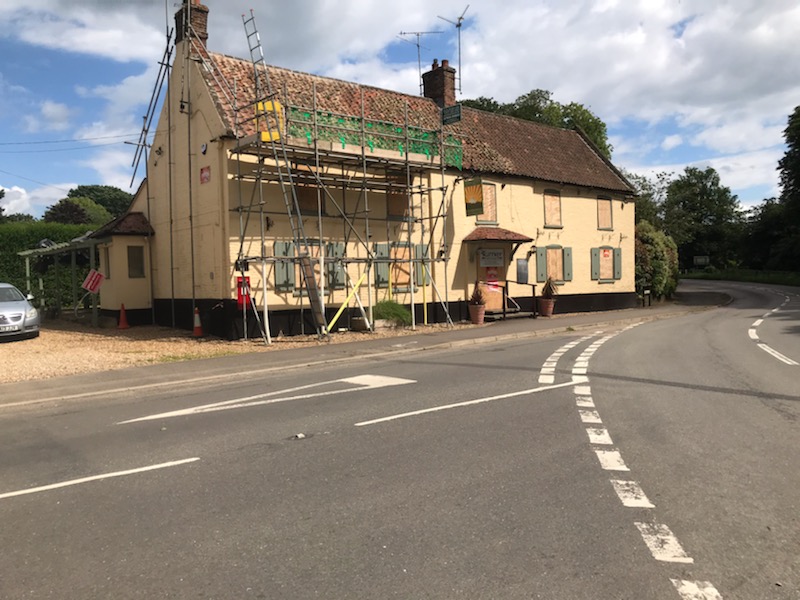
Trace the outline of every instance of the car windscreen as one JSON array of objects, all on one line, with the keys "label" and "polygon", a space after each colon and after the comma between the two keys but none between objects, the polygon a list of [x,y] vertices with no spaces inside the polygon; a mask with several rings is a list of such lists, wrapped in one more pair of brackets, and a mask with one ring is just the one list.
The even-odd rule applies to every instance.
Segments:
[{"label": "car windscreen", "polygon": [[26,298],[15,288],[0,288],[0,302],[18,302],[23,300]]}]

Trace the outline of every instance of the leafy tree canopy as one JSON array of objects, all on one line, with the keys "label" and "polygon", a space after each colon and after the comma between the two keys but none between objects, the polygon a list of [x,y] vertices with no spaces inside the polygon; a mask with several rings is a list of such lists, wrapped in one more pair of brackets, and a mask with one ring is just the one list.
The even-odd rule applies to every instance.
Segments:
[{"label": "leafy tree canopy", "polygon": [[50,223],[75,224],[86,224],[90,223],[90,219],[85,209],[77,203],[65,198],[48,208],[43,215],[43,221]]},{"label": "leafy tree canopy", "polygon": [[132,201],[133,195],[113,186],[101,185],[79,185],[68,192],[67,198],[88,198],[107,210],[110,214],[112,218],[116,218],[124,214]]},{"label": "leafy tree canopy", "polygon": [[510,104],[499,103],[492,98],[480,97],[474,100],[462,100],[462,104],[469,107],[537,122],[556,127],[571,129],[580,128],[606,158],[611,158],[612,148],[608,140],[606,124],[583,105],[575,102],[564,105],[552,99],[552,93],[545,90],[535,89],[520,96]]},{"label": "leafy tree canopy", "polygon": [[85,210],[89,220],[89,223],[96,226],[100,226],[107,223],[113,219],[113,218],[108,210],[91,199],[87,197],[74,197],[66,199],[76,204]]},{"label": "leafy tree canopy", "polygon": [[787,126],[784,133],[787,150],[784,156],[779,162],[778,167],[782,189],[780,201],[787,209],[789,218],[794,218],[796,224],[800,218],[800,106],[797,106],[789,117]]},{"label": "leafy tree canopy", "polygon": [[738,245],[741,239],[744,217],[737,197],[726,187],[721,185],[718,173],[711,166],[704,170],[688,166],[684,173],[669,183],[663,205],[664,230],[677,243],[682,267],[687,268],[692,267],[693,256],[710,256],[713,265],[723,268],[733,266],[738,255]]}]

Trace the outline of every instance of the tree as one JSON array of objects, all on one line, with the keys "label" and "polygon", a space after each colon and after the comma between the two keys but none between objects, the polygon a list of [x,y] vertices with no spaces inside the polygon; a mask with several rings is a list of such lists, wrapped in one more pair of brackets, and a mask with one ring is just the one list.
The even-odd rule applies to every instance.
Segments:
[{"label": "tree", "polygon": [[684,174],[669,183],[663,207],[664,231],[674,239],[677,245],[682,269],[693,266],[693,256],[709,256],[712,264],[717,267],[726,268],[736,263],[743,229],[744,218],[737,197],[731,193],[730,189],[721,185],[719,176],[713,168],[709,167],[704,170],[693,167],[686,167]]},{"label": "tree", "polygon": [[68,192],[67,198],[89,198],[97,204],[105,208],[110,214],[113,219],[124,214],[130,205],[133,197],[132,195],[116,187],[104,185],[79,185]]},{"label": "tree", "polygon": [[73,197],[67,199],[76,204],[85,210],[90,224],[100,226],[114,219],[105,207],[99,205],[91,199],[87,197]]},{"label": "tree", "polygon": [[655,228],[652,224],[646,221],[641,221],[636,225],[635,236],[635,283],[637,293],[641,294],[648,287],[656,298],[670,297],[677,287],[679,270],[678,265],[678,252],[677,247],[673,239]]},{"label": "tree", "polygon": [[790,116],[784,134],[787,150],[784,156],[778,163],[778,169],[780,173],[780,182],[782,189],[780,201],[786,208],[793,223],[797,223],[800,216],[800,106],[798,106]]},{"label": "tree", "polygon": [[89,216],[84,208],[69,199],[65,198],[48,208],[43,217],[43,222],[49,222],[67,224],[88,224],[90,221]]},{"label": "tree", "polygon": [[462,104],[469,107],[511,116],[565,129],[580,129],[607,159],[611,157],[612,147],[608,141],[607,128],[604,122],[583,105],[575,102],[563,105],[552,99],[552,93],[546,90],[536,89],[520,96],[512,102],[507,104],[499,103],[492,98],[480,97],[474,100],[463,100]]},{"label": "tree", "polygon": [[[6,218],[4,214],[4,209],[1,204],[0,207],[0,223],[1,223],[5,222]],[[4,189],[0,189],[0,201],[5,195],[5,191]]]},{"label": "tree", "polygon": [[623,170],[623,174],[634,187],[637,193],[635,202],[636,218],[637,224],[641,221],[646,221],[657,228],[661,228],[663,223],[662,211],[667,188],[674,174],[663,172],[657,173],[654,178],[628,172]]}]

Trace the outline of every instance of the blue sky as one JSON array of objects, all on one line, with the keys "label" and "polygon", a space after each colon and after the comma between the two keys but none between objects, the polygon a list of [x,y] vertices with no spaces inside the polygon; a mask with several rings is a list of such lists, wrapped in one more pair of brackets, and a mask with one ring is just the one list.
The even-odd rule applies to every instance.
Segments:
[{"label": "blue sky", "polygon": [[[800,6],[793,0],[543,0],[409,0],[395,4],[381,0],[257,2],[238,0],[205,0],[210,9],[208,45],[212,50],[243,57],[248,55],[241,15],[254,8],[267,63],[417,94],[420,86],[415,35],[398,36],[400,32],[442,31],[420,37],[423,71],[436,58],[458,63],[455,27],[439,16],[455,21],[462,15],[462,98],[488,96],[505,103],[535,88],[550,90],[557,102],[581,102],[607,123],[615,164],[637,174],[681,173],[686,166],[713,167],[746,207],[779,193],[776,165],[785,152],[782,135],[788,116],[800,102]],[[23,212],[38,216],[78,184],[108,184],[134,192],[144,173],[132,173],[133,146],[124,142],[137,140],[177,4],[175,0],[3,0],[0,12],[0,187],[7,193],[1,202],[7,212]]]}]

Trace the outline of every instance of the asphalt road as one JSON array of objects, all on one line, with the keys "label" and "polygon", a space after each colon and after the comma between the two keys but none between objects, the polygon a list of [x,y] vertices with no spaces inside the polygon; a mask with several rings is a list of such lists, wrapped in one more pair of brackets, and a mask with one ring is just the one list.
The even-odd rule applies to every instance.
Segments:
[{"label": "asphalt road", "polygon": [[800,599],[800,459],[800,341],[800,300],[795,291],[716,283],[735,297],[728,306],[656,321],[451,349],[395,355],[206,382],[121,390],[76,401],[0,407],[0,598],[299,598]]}]

